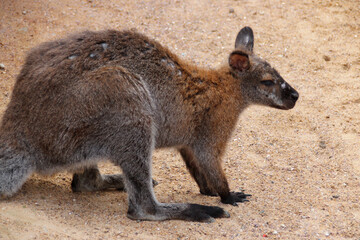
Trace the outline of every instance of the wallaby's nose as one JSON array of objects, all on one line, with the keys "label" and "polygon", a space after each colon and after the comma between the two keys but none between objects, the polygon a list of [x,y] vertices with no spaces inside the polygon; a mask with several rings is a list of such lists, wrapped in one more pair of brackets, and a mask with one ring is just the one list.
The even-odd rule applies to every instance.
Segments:
[{"label": "wallaby's nose", "polygon": [[294,102],[298,100],[299,96],[298,92],[297,91],[293,91],[290,96],[291,96],[291,98]]}]

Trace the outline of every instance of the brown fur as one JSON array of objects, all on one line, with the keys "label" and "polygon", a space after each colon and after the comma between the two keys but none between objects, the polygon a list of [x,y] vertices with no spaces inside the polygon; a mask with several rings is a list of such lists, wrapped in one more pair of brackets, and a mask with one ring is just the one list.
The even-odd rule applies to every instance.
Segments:
[{"label": "brown fur", "polygon": [[[238,202],[246,201],[247,194],[240,192],[230,192],[227,180],[221,166],[221,158],[224,153],[227,142],[236,124],[239,115],[249,104],[260,104],[283,109],[291,109],[299,96],[270,65],[253,54],[253,35],[250,28],[245,28],[238,34],[235,51],[229,56],[229,64],[216,70],[202,69],[182,61],[165,47],[141,34],[131,31],[117,31],[85,32],[60,40],[41,44],[30,52],[15,84],[11,100],[2,120],[0,135],[0,194],[9,195],[15,192],[32,172],[47,174],[70,169],[83,172],[75,175],[71,186],[74,191],[91,191],[112,188],[123,189],[125,184],[129,197],[129,207],[128,216],[133,219],[161,220],[168,219],[180,219],[196,221],[211,221],[216,217],[227,217],[228,213],[221,208],[187,204],[163,204],[157,202],[152,190],[151,173],[151,155],[154,148],[173,147],[178,148],[192,176],[199,186],[201,193],[208,195],[219,195],[222,202],[234,205]],[[105,157],[123,169],[124,175],[100,175],[95,163]]]}]

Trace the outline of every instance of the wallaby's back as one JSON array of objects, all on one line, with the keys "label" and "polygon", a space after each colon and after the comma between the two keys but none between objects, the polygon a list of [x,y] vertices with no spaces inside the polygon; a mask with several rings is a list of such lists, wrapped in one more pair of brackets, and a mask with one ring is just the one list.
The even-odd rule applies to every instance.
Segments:
[{"label": "wallaby's back", "polygon": [[[181,121],[191,121],[185,117],[181,102],[183,97],[176,88],[180,81],[186,81],[187,73],[179,64],[178,59],[157,43],[138,33],[129,31],[120,32],[108,30],[101,32],[86,32],[71,36],[66,39],[42,44],[30,52],[15,85],[11,102],[3,118],[2,134],[23,134],[16,138],[23,147],[36,148],[45,157],[50,155],[51,159],[46,160],[40,164],[53,161],[67,162],[70,158],[66,153],[80,146],[75,145],[85,142],[81,137],[86,137],[95,130],[88,127],[105,114],[115,104],[123,105],[126,95],[139,95],[141,104],[147,104],[144,108],[156,117],[158,126],[169,125],[168,131],[178,131],[177,138],[186,131],[170,125],[185,126]],[[109,72],[116,72],[126,79],[114,81],[110,76]],[[118,106],[119,109],[130,109],[133,102],[128,102],[128,106]],[[173,114],[178,116],[173,119],[164,119]],[[169,96],[174,99],[169,101]]]}]

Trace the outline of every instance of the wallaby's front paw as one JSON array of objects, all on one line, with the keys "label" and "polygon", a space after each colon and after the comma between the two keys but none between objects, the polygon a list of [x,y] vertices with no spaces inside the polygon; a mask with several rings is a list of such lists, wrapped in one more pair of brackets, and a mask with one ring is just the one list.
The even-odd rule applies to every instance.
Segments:
[{"label": "wallaby's front paw", "polygon": [[221,201],[222,203],[226,204],[230,204],[234,206],[238,206],[237,202],[246,202],[250,201],[246,198],[251,196],[250,194],[246,194],[243,192],[230,192],[228,196],[226,198],[222,198]]}]

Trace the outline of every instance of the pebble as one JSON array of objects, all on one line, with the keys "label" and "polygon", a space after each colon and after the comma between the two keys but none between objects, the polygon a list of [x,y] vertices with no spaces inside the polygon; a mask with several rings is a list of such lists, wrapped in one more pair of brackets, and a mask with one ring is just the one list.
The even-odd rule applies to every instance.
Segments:
[{"label": "pebble", "polygon": [[351,67],[352,66],[348,63],[344,64],[343,65],[343,69],[345,70],[349,70]]},{"label": "pebble", "polygon": [[328,62],[329,61],[332,59],[327,55],[325,55],[324,54],[323,59]]},{"label": "pebble", "polygon": [[320,141],[319,146],[320,148],[325,149],[326,147],[326,142],[324,141]]},{"label": "pebble", "polygon": [[235,12],[233,8],[230,8],[229,11],[229,13],[234,13]]},{"label": "pebble", "polygon": [[28,32],[28,28],[26,27],[22,27],[24,28],[20,28],[19,31],[24,32]]},{"label": "pebble", "polygon": [[2,63],[0,63],[0,70],[5,70],[5,65]]}]

